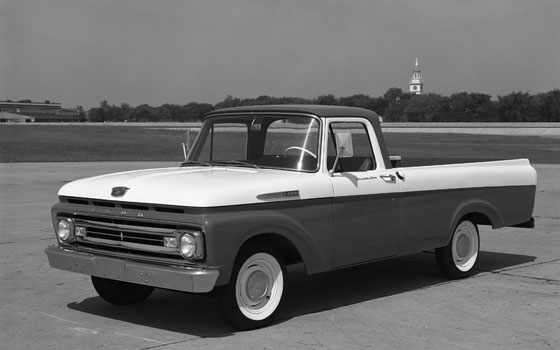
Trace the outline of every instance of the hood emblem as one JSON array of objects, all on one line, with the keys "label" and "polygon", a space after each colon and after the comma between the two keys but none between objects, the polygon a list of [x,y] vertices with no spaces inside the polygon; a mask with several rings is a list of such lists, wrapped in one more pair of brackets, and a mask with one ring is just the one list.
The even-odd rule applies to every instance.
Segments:
[{"label": "hood emblem", "polygon": [[116,187],[112,188],[111,196],[116,197],[123,197],[129,189],[130,188],[124,187]]}]

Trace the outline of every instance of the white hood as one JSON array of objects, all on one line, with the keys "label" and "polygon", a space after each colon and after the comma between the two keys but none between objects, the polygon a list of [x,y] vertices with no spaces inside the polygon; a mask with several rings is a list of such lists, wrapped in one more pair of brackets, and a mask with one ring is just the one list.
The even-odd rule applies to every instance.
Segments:
[{"label": "white hood", "polygon": [[[235,205],[284,200],[309,199],[308,182],[315,178],[314,174],[303,173],[265,169],[253,169],[234,167],[189,167],[187,168],[167,168],[132,171],[99,176],[77,180],[67,184],[59,190],[59,196],[64,196],[127,202],[199,207],[209,207]],[[111,195],[113,187],[127,187],[128,191],[121,197],[116,198]]]}]

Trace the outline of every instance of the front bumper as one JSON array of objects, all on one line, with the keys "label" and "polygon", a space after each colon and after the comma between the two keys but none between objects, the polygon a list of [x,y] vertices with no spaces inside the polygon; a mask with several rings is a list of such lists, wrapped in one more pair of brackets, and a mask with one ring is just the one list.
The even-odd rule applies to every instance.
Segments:
[{"label": "front bumper", "polygon": [[219,270],[188,267],[179,267],[163,266],[141,263],[118,259],[93,255],[59,247],[53,245],[46,248],[45,252],[52,267],[73,272],[127,282],[174,290],[197,293],[203,293],[210,292],[214,287],[219,274]]}]

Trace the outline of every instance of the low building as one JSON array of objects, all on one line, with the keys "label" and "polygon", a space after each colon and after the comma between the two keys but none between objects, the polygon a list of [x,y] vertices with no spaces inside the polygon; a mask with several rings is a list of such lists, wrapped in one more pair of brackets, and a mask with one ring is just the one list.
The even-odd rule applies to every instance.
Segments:
[{"label": "low building", "polygon": [[[21,102],[4,101],[0,101],[0,112],[3,113],[14,114],[27,117],[26,122],[32,121],[37,122],[80,122],[80,112],[76,109],[64,109],[60,103],[55,103],[47,101],[43,102],[19,101]],[[16,118],[12,118],[14,121]]]},{"label": "low building", "polygon": [[34,122],[34,118],[32,117],[19,114],[12,113],[6,112],[0,112],[0,123],[19,123]]}]

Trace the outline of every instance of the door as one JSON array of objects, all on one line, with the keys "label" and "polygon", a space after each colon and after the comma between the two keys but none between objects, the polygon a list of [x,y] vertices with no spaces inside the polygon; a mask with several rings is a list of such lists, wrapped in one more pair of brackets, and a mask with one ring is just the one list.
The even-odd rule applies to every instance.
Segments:
[{"label": "door", "polygon": [[333,267],[338,267],[360,263],[392,256],[396,254],[398,248],[399,216],[398,184],[394,172],[385,169],[373,129],[363,122],[342,122],[332,121],[329,125],[327,145],[327,168],[332,169],[336,156],[336,133],[350,134],[352,153],[351,157],[339,159],[337,165],[331,178],[334,195],[333,203],[334,245]]}]

